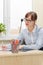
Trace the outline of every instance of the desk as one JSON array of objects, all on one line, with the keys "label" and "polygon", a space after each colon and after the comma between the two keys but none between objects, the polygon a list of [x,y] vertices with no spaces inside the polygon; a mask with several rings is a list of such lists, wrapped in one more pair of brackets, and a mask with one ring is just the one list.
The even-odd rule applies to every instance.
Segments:
[{"label": "desk", "polygon": [[9,52],[5,51],[1,51],[0,54],[0,65],[43,65],[43,51],[33,50],[32,51],[22,52],[14,53],[7,51]]}]

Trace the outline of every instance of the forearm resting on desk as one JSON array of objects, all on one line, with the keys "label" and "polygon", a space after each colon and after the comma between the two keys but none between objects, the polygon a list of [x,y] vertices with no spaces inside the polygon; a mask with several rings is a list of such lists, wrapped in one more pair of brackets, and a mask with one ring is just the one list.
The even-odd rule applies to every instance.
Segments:
[{"label": "forearm resting on desk", "polygon": [[37,49],[35,50],[40,49],[40,45],[32,44],[34,45],[19,45],[19,49]]}]

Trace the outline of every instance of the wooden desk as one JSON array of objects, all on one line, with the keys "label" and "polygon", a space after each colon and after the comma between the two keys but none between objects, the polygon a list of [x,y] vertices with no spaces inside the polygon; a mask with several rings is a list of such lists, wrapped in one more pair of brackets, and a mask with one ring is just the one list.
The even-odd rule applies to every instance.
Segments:
[{"label": "wooden desk", "polygon": [[34,50],[32,51],[24,52],[12,53],[13,52],[0,51],[0,65],[43,65],[43,51]]}]

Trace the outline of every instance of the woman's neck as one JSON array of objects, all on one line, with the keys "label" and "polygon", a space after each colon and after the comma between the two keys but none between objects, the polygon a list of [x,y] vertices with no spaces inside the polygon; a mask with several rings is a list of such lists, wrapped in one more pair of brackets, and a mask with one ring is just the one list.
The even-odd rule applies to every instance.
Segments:
[{"label": "woman's neck", "polygon": [[32,32],[35,26],[30,27],[28,28],[29,32]]}]

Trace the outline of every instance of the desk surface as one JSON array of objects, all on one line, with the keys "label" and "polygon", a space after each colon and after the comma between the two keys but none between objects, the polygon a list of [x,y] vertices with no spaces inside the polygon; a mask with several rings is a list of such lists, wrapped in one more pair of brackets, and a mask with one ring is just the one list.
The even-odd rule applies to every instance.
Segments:
[{"label": "desk surface", "polygon": [[43,51],[35,50],[31,50],[33,51],[22,52],[14,53],[7,51],[9,52],[4,51],[0,51],[0,65],[43,65]]},{"label": "desk surface", "polygon": [[18,53],[13,53],[9,51],[0,51],[0,56],[13,56],[24,55],[35,55],[39,54],[37,55],[43,54],[43,51],[36,50],[33,50],[24,52],[19,51]]}]

